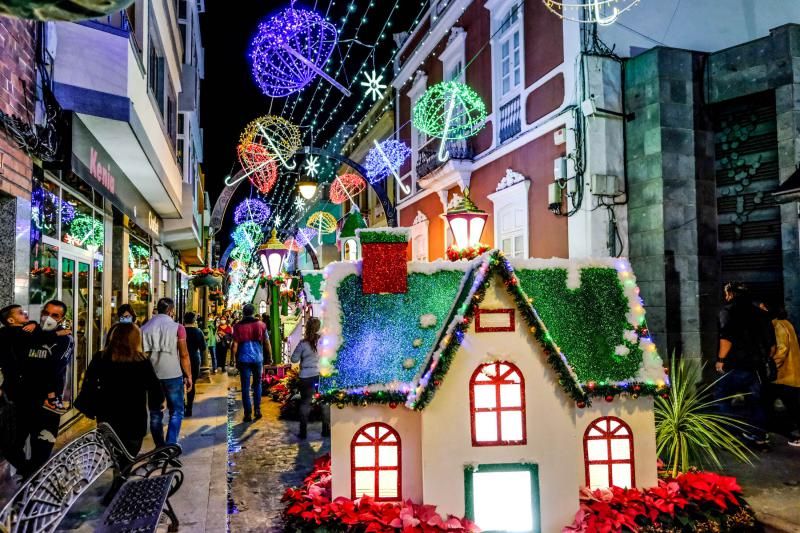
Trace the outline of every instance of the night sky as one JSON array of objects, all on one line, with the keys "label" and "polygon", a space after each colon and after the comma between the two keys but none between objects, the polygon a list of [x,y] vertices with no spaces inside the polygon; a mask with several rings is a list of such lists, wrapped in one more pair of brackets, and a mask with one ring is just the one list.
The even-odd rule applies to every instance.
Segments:
[{"label": "night sky", "polygon": [[[364,73],[373,70],[373,60],[370,56],[375,42],[374,65],[377,72],[390,62],[396,49],[393,34],[408,30],[427,4],[426,0],[408,0],[296,1],[295,8],[314,9],[324,15],[340,30],[339,43],[332,55],[331,75],[354,94],[349,98],[319,78],[298,94],[274,99],[263,95],[251,77],[248,51],[259,22],[278,10],[289,6],[289,1],[239,1],[233,10],[230,3],[215,1],[206,2],[206,13],[201,16],[205,56],[205,79],[202,86],[201,124],[204,129],[204,167],[206,183],[213,205],[224,186],[224,178],[240,169],[236,154],[240,131],[253,119],[266,114],[278,114],[300,126],[304,136],[303,145],[308,146],[313,138],[314,146],[323,146],[343,124],[356,124],[371,106],[373,100],[368,98],[360,111],[354,110],[364,97]],[[217,237],[224,250],[228,243],[233,208],[242,197],[258,195],[247,182],[240,187],[226,214],[226,225]],[[272,204],[280,197],[292,199],[296,177],[281,171],[278,183],[265,199]],[[382,83],[389,85],[393,70],[390,64],[386,69]],[[318,121],[315,128],[310,127],[314,118]],[[359,76],[359,70],[366,61],[364,71]],[[298,166],[302,166],[303,158],[297,158]]]}]

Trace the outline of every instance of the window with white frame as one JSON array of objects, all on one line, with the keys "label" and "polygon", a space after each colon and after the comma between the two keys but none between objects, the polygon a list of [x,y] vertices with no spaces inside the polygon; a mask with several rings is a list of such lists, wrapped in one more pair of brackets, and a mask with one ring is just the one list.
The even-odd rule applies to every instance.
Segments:
[{"label": "window with white frame", "polygon": [[630,488],[635,486],[634,469],[634,447],[631,427],[619,418],[607,416],[596,419],[588,426],[584,435],[584,448],[586,483],[591,489],[613,487]]},{"label": "window with white frame", "polygon": [[439,59],[442,63],[443,69],[444,81],[459,81],[463,82],[465,79],[464,67],[465,63],[465,53],[466,31],[459,27],[453,27],[450,32],[448,42],[445,48],[439,56]]},{"label": "window with white frame", "polygon": [[401,471],[400,460],[401,446],[399,434],[389,425],[380,422],[368,424],[359,429],[354,436],[351,443],[352,495],[354,499],[366,495],[372,497],[377,501],[397,501],[401,499]]},{"label": "window with white frame", "polygon": [[[411,125],[412,130],[411,135],[411,148],[412,152],[411,163],[411,172],[413,177],[412,181],[416,183],[416,169],[420,150],[424,147],[428,140],[426,134]],[[427,88],[427,75],[421,71],[417,71],[411,88],[408,93],[412,111],[418,100],[424,93]],[[398,197],[403,198],[402,191],[398,191]],[[415,188],[412,184],[412,195]]]},{"label": "window with white frame", "polygon": [[418,261],[427,261],[429,257],[428,242],[429,220],[427,216],[422,212],[418,211],[411,228],[412,256],[413,260]]},{"label": "window with white frame", "polygon": [[500,19],[499,32],[497,37],[498,49],[497,75],[500,101],[501,105],[518,94],[522,87],[522,55],[523,51],[522,32],[522,19],[520,5],[515,3],[504,12]]},{"label": "window with white frame", "polygon": [[259,303],[258,308],[258,313],[262,315],[267,312],[267,304],[265,300],[261,300]]},{"label": "window with white frame", "polygon": [[487,196],[494,203],[494,233],[495,245],[502,250],[505,256],[523,258],[529,257],[529,208],[528,193],[530,185],[530,181],[522,175],[509,169],[498,184],[496,191]]}]

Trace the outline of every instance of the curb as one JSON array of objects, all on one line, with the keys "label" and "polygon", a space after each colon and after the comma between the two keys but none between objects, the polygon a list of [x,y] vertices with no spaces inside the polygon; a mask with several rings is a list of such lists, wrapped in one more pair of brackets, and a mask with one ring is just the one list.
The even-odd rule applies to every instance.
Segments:
[{"label": "curb", "polygon": [[756,513],[756,516],[759,521],[764,527],[765,533],[800,533],[800,525],[788,521],[779,517],[766,513]]}]

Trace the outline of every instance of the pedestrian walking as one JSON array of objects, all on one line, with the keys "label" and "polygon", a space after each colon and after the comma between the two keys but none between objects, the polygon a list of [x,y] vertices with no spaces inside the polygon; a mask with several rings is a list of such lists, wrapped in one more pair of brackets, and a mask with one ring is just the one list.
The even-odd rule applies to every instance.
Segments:
[{"label": "pedestrian walking", "polygon": [[789,320],[785,308],[779,307],[775,313],[772,322],[775,331],[776,343],[775,361],[777,366],[777,378],[773,385],[775,389],[775,396],[780,398],[786,408],[791,425],[790,429],[796,437],[789,440],[788,445],[795,447],[800,447],[800,398],[800,346],[795,329]]},{"label": "pedestrian walking", "polygon": [[[261,418],[262,377],[264,358],[264,344],[268,342],[265,324],[254,317],[254,305],[246,304],[243,308],[243,319],[234,326],[233,333],[232,353],[240,373],[242,400],[244,411],[244,422],[252,421],[253,417],[257,420]],[[252,380],[252,404],[250,398],[251,386]]]},{"label": "pedestrian walking", "polygon": [[[301,440],[307,438],[307,428],[312,399],[318,388],[319,382],[319,356],[317,348],[320,337],[320,319],[312,317],[307,321],[303,338],[292,353],[291,363],[299,363],[300,367],[299,373],[301,402],[300,407],[300,428],[298,436]],[[323,408],[322,437],[330,436],[330,428],[328,411]]]},{"label": "pedestrian walking", "polygon": [[766,431],[766,415],[762,399],[763,385],[769,381],[763,374],[763,369],[774,348],[774,332],[770,324],[765,319],[765,313],[754,305],[747,287],[739,282],[730,282],[724,288],[724,296],[726,304],[720,312],[719,321],[719,347],[716,370],[724,376],[716,384],[714,394],[721,412],[730,416],[736,416],[732,404],[732,397],[743,393],[746,410],[744,421],[751,426],[742,436],[759,447],[764,447],[769,443]]},{"label": "pedestrian walking", "polygon": [[[3,378],[2,390],[7,400],[14,403],[16,425],[14,443],[8,445],[13,449],[5,450],[4,455],[23,477],[29,476],[41,467],[49,459],[58,434],[61,416],[66,410],[61,400],[66,381],[66,371],[73,356],[74,343],[70,332],[61,325],[66,315],[67,307],[62,301],[50,300],[42,308],[39,324],[29,321],[27,315],[19,305],[13,305],[0,310],[0,320],[4,325],[0,339],[0,343],[4,348],[4,356],[0,361]],[[23,450],[26,441],[30,443],[30,459]]]},{"label": "pedestrian walking", "polygon": [[197,379],[199,376],[200,367],[202,360],[202,355],[205,353],[206,345],[205,337],[202,330],[197,325],[197,318],[196,313],[192,312],[185,313],[183,322],[186,332],[186,342],[190,360],[191,367],[192,385],[187,393],[187,397],[184,416],[191,417],[196,388]]},{"label": "pedestrian walking", "polygon": [[217,330],[216,320],[213,315],[209,315],[206,321],[205,328],[206,341],[211,363],[211,372],[215,374],[219,368],[223,368],[224,365],[219,364],[216,351],[217,339],[216,328]]},{"label": "pedestrian walking", "polygon": [[229,319],[227,316],[223,316],[219,321],[217,329],[217,351],[218,363],[225,372],[225,370],[227,365],[228,353],[232,340],[233,331],[232,327],[229,323]]},{"label": "pedestrian walking", "polygon": [[184,412],[184,393],[191,389],[193,385],[190,360],[186,340],[186,328],[174,321],[174,301],[169,298],[161,298],[157,304],[157,313],[141,328],[143,349],[148,356],[155,372],[161,383],[170,415],[166,437],[164,437],[163,419],[164,415],[162,404],[154,404],[150,406],[150,429],[157,447],[167,444],[177,444]]}]

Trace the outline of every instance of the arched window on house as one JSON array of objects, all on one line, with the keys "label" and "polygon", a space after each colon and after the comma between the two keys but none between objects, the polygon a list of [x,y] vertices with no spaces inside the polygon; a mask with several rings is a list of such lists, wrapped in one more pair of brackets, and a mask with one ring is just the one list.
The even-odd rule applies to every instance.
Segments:
[{"label": "arched window on house", "polygon": [[390,426],[384,423],[370,423],[359,429],[354,436],[351,443],[351,485],[352,499],[367,495],[378,501],[398,501],[402,499],[401,480],[401,444],[399,434]]},{"label": "arched window on house", "polygon": [[635,486],[633,436],[630,428],[622,419],[615,417],[602,417],[593,421],[588,427],[584,435],[584,453],[586,480],[586,485],[592,489],[614,486],[628,488]]},{"label": "arched window on house", "polygon": [[258,305],[258,314],[262,314],[267,312],[267,305],[266,301],[262,300],[261,300]]},{"label": "arched window on house", "polygon": [[518,367],[508,362],[491,362],[479,366],[472,375],[470,382],[470,399],[471,425],[473,446],[521,445],[526,443],[525,400],[524,379]]}]

